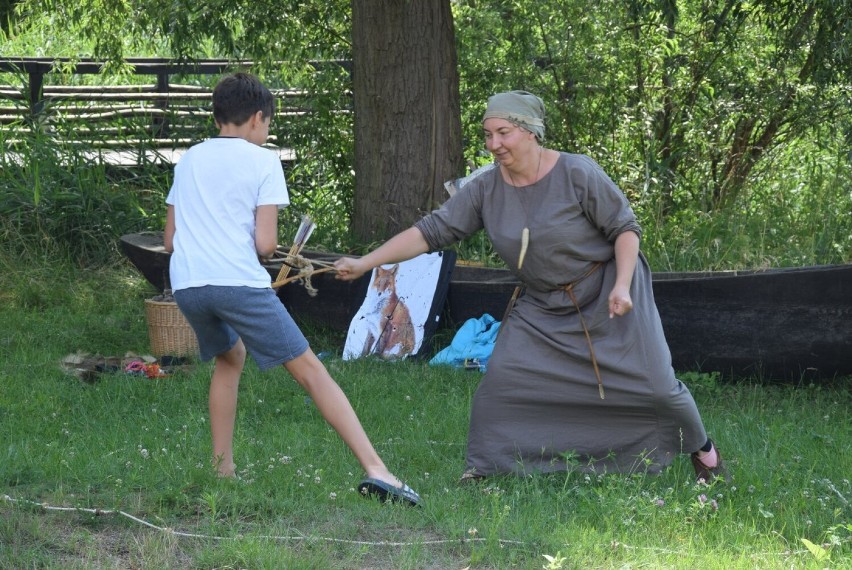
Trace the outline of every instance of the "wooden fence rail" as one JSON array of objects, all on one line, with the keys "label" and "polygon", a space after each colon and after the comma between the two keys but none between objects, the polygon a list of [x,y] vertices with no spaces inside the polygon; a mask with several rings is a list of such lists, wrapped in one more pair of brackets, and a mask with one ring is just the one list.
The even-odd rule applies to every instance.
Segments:
[{"label": "wooden fence rail", "polygon": [[[126,60],[134,75],[156,77],[155,83],[140,85],[51,85],[47,80],[54,74],[101,74],[105,63],[89,59],[0,58],[0,72],[24,77],[22,86],[0,85],[0,135],[4,142],[4,152],[14,151],[16,145],[36,131],[53,137],[71,147],[80,146],[94,149],[97,156],[116,164],[147,162],[144,153],[152,154],[157,162],[175,162],[186,148],[212,134],[211,88],[171,82],[172,76],[220,75],[236,69],[251,69],[252,63],[221,60],[206,60],[183,62],[159,58],[133,58]],[[301,116],[309,112],[306,91],[298,88],[272,90],[279,102],[276,117],[285,119]],[[337,65],[349,70],[349,63],[344,61],[314,62],[315,67],[322,65]],[[293,151],[278,148],[283,162],[294,160]]]}]

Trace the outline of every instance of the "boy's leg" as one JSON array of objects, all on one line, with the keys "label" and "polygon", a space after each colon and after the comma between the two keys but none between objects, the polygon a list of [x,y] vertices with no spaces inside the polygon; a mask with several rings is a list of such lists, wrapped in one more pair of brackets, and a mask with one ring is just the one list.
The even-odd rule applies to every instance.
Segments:
[{"label": "boy's leg", "polygon": [[238,341],[230,350],[215,357],[215,365],[211,380],[209,395],[209,407],[210,421],[213,449],[213,465],[220,477],[233,477],[235,473],[235,465],[233,457],[233,436],[236,412],[238,388],[241,374],[245,362],[246,352],[242,339]]},{"label": "boy's leg", "polygon": [[294,378],[308,393],[325,419],[337,432],[350,448],[369,477],[379,479],[398,487],[403,484],[387,468],[373,447],[347,397],[330,375],[324,366],[310,348],[298,357],[285,363],[285,367]]}]

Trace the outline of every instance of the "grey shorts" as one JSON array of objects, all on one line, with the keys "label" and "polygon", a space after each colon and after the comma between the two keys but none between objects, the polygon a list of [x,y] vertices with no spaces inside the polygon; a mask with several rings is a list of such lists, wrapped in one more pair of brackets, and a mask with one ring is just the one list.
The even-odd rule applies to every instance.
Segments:
[{"label": "grey shorts", "polygon": [[197,336],[201,360],[206,361],[233,348],[238,339],[242,339],[247,350],[262,371],[285,363],[303,354],[309,347],[307,340],[272,289],[235,286],[215,286],[209,285],[178,290],[174,292],[176,302]]}]

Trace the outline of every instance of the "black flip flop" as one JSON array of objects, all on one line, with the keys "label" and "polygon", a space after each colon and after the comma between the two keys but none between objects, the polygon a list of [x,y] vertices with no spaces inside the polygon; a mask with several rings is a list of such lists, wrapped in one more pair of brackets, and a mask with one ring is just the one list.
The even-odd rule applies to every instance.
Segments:
[{"label": "black flip flop", "polygon": [[361,481],[358,486],[358,492],[363,496],[368,498],[373,496],[377,498],[382,502],[388,501],[405,503],[411,506],[418,506],[421,500],[420,496],[408,486],[403,483],[401,487],[396,487],[388,483],[378,479],[372,478],[368,478]]}]

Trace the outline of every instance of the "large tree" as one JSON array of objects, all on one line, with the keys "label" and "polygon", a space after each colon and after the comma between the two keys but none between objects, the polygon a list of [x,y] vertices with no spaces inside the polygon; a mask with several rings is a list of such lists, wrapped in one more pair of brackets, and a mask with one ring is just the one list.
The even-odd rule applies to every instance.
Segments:
[{"label": "large tree", "polygon": [[352,227],[357,238],[365,243],[383,239],[405,228],[445,199],[443,182],[459,174],[462,162],[461,129],[456,49],[450,3],[431,0],[352,0],[353,30],[356,187]]}]

